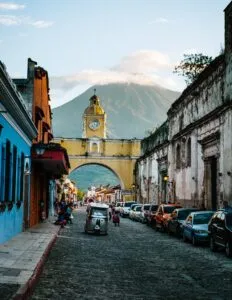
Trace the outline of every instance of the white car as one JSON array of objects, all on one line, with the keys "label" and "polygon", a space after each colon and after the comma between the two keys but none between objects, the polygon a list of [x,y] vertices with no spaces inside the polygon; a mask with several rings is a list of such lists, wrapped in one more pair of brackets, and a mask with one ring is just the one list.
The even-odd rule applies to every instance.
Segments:
[{"label": "white car", "polygon": [[129,218],[132,220],[134,220],[135,209],[138,205],[137,202],[136,204],[132,204],[130,208],[129,214]]},{"label": "white car", "polygon": [[140,216],[141,212],[142,206],[141,204],[137,205],[136,205],[133,210],[133,213],[132,220],[139,221]]},{"label": "white car", "polygon": [[143,204],[142,207],[141,211],[138,217],[138,221],[142,222],[140,223],[145,223],[147,222],[146,218],[145,213],[147,213],[150,208],[151,204]]},{"label": "white car", "polygon": [[124,202],[117,202],[115,206],[115,211],[121,212],[120,211],[124,204]]},{"label": "white car", "polygon": [[129,202],[125,202],[123,206],[124,207],[121,207],[120,211],[120,215],[123,217],[129,216],[129,212],[132,204],[136,204],[136,202],[134,201],[127,201]]}]

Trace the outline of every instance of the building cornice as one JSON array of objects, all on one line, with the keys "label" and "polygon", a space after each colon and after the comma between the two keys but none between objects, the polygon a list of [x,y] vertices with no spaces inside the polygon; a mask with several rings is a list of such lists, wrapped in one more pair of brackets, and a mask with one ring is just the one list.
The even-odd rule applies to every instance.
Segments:
[{"label": "building cornice", "polygon": [[194,130],[195,128],[208,122],[209,120],[217,118],[224,112],[232,107],[232,103],[231,102],[227,102],[225,103],[219,107],[218,107],[200,119],[192,123],[191,123],[182,130],[176,134],[171,138],[171,141],[177,140],[179,138],[183,135],[185,135],[190,132]]},{"label": "building cornice", "polygon": [[2,96],[1,101],[7,112],[9,112],[14,119],[18,124],[20,124],[21,129],[23,130],[30,140],[33,140],[37,135],[37,130],[32,120],[32,119],[26,109],[26,106],[22,97],[20,93],[18,92],[16,87],[12,80],[7,73],[4,64],[0,63],[0,89]]}]

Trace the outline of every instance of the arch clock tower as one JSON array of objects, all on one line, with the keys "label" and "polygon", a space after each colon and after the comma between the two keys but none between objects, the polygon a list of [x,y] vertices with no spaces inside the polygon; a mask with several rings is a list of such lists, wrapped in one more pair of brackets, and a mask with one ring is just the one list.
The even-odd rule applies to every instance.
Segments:
[{"label": "arch clock tower", "polygon": [[106,138],[106,114],[100,104],[100,101],[98,97],[94,94],[90,99],[90,104],[85,110],[83,116],[83,133],[82,137],[85,138],[91,138],[95,137],[100,138]]}]

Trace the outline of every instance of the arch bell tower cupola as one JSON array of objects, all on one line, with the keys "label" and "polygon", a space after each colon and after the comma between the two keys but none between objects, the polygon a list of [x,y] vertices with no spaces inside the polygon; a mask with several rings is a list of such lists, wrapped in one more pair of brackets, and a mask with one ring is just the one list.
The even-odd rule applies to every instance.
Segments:
[{"label": "arch bell tower cupola", "polygon": [[95,137],[102,138],[106,138],[106,114],[100,104],[100,100],[98,96],[95,94],[96,90],[95,88],[94,91],[94,95],[89,99],[90,103],[88,107],[85,110],[83,116],[83,132],[82,137],[85,138],[90,138]]}]

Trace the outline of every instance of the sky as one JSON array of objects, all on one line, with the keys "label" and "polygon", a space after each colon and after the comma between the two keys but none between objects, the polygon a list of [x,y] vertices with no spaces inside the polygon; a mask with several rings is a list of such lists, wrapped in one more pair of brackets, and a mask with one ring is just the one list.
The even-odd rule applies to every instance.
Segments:
[{"label": "sky", "polygon": [[9,74],[12,78],[26,78],[27,70],[27,61],[29,57],[48,71],[50,88],[51,108],[57,107],[71,100],[95,84],[103,84],[115,82],[131,82],[150,85],[157,84],[169,89],[181,92],[186,86],[183,78],[173,73],[174,68],[183,58],[183,53],[202,53],[209,56],[216,57],[224,46],[224,9],[231,2],[227,0],[26,0],[0,1],[0,59],[5,65]]}]

